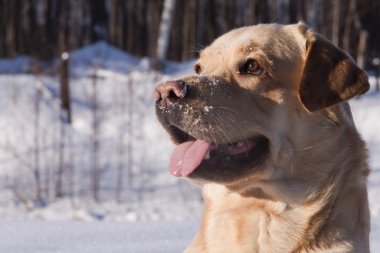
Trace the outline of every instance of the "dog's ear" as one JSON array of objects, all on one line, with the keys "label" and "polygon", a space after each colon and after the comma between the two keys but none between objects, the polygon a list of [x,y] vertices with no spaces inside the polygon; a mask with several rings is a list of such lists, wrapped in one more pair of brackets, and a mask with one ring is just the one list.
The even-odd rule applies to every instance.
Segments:
[{"label": "dog's ear", "polygon": [[299,93],[300,99],[306,109],[312,112],[324,108],[328,107],[356,96],[365,93],[369,88],[368,77],[364,71],[357,66],[350,56],[335,46],[325,38],[314,32],[303,23],[298,24],[301,33],[305,36],[306,42],[306,57],[299,89]]}]

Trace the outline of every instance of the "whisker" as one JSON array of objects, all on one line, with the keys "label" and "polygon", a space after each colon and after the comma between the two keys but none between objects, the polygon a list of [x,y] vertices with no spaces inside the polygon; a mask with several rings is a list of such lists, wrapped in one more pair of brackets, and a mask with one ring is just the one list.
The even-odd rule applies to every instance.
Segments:
[{"label": "whisker", "polygon": [[293,150],[300,151],[308,150],[316,147],[314,146],[316,145],[311,145],[311,146],[303,148],[295,149]]},{"label": "whisker", "polygon": [[[236,129],[239,130],[243,129],[242,122],[238,122],[240,123],[239,125],[235,125],[235,122],[233,121],[231,121],[229,125],[230,127],[234,129],[234,128],[238,128]],[[225,107],[213,107],[219,109],[223,109],[228,110],[235,113],[235,114],[239,115],[239,113],[235,110],[231,108]],[[245,138],[242,138],[244,137],[240,135],[241,139],[241,141],[245,140]],[[226,123],[228,123],[228,121],[223,121]],[[247,126],[245,125],[245,127],[249,127]],[[240,133],[239,131],[236,132]],[[246,124],[245,122],[244,124]]]},{"label": "whisker", "polygon": [[[243,126],[235,124],[233,121],[227,121],[226,119],[220,118],[216,115],[210,114],[211,113],[207,114],[213,117],[213,118],[218,120],[220,124],[221,123],[228,124],[231,129],[235,129],[236,133],[239,135],[239,139],[236,141],[233,142],[245,141],[246,139],[241,134],[239,130],[241,130]],[[220,131],[221,131],[227,135],[223,129],[217,125],[216,127],[220,129]],[[248,157],[248,151],[243,152],[245,153],[246,157]],[[232,142],[231,138],[228,138],[230,143],[232,143]]]},{"label": "whisker", "polygon": [[[235,122],[231,121],[227,121],[226,119],[220,118],[220,122],[221,121],[226,124],[237,133],[239,137],[238,141],[243,141],[247,138],[245,138],[241,135],[241,131],[239,131],[243,129],[244,128],[240,125],[237,125]],[[218,118],[219,117],[215,115],[215,117],[216,117]]]},{"label": "whisker", "polygon": [[[224,128],[221,128],[220,124],[224,122],[220,119],[216,117],[218,116],[212,114],[208,114],[215,123],[215,124],[214,128],[215,127],[219,129],[220,134],[222,134],[224,135],[226,140],[228,141],[226,142],[232,143],[232,139],[231,138],[223,129]],[[221,135],[219,136],[222,137]],[[223,139],[225,138],[220,138]]]},{"label": "whisker", "polygon": [[222,109],[230,111],[236,114],[237,115],[239,115],[239,112],[233,109],[228,107],[214,106],[213,109]]},{"label": "whisker", "polygon": [[232,139],[217,123],[216,127],[227,137],[229,143],[230,143],[236,142],[243,141],[247,138],[244,138],[241,134],[239,130],[239,127],[241,130],[241,126],[237,125],[236,125],[232,122],[227,121],[224,119],[218,117],[217,115],[209,114],[211,116],[216,120],[218,120],[219,123],[223,123],[229,125],[229,126],[231,129],[235,129],[234,131],[238,134],[239,138],[236,140],[232,140]]}]

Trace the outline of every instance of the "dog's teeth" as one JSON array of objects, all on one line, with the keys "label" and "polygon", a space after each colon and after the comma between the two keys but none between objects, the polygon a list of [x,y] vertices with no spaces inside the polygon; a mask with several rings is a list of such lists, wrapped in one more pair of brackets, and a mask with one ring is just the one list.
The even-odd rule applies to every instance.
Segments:
[{"label": "dog's teeth", "polygon": [[210,159],[210,152],[208,151],[205,157],[205,159]]}]

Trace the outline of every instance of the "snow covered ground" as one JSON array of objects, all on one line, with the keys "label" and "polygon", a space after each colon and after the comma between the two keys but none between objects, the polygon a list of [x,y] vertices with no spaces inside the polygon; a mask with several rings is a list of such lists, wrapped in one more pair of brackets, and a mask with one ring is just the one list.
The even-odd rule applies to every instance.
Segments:
[{"label": "snow covered ground", "polygon": [[0,252],[9,253],[119,253],[177,253],[182,252],[191,241],[192,237],[196,230],[196,226],[192,223],[184,221],[178,222],[151,222],[153,221],[131,223],[119,222],[82,222],[68,221],[62,222],[24,221],[14,222],[4,221],[0,223]]},{"label": "snow covered ground", "polygon": [[[155,120],[152,96],[153,86],[160,81],[191,73],[193,62],[167,64],[165,74],[161,75],[150,70],[148,60],[135,58],[104,43],[99,43],[71,53],[71,81],[73,121],[72,126],[64,126],[72,142],[66,139],[63,157],[65,171],[63,175],[63,197],[54,198],[55,179],[60,158],[58,154],[60,121],[57,115],[59,108],[59,93],[57,77],[48,69],[46,74],[37,75],[24,73],[30,68],[31,59],[24,57],[13,60],[0,60],[0,245],[0,252],[16,253],[21,252],[81,252],[101,253],[114,252],[180,252],[191,240],[198,224],[199,215],[202,207],[199,192],[186,182],[170,177],[167,168],[169,152],[161,152],[173,148]],[[372,90],[359,99],[354,99],[350,102],[356,124],[369,147],[371,172],[368,183],[372,225],[371,242],[372,252],[380,252],[380,94],[375,93],[372,85]],[[93,102],[94,86],[98,96],[96,101],[99,114],[99,157],[98,164],[101,169],[100,202],[93,201],[91,191],[91,175],[93,167],[91,152],[93,141]],[[118,168],[128,162],[129,157],[118,155],[133,141],[132,168],[133,183],[129,186],[126,179],[122,188],[120,203],[115,202],[116,183],[119,176]],[[126,113],[125,103],[131,96],[128,84],[132,80],[133,90],[132,133]],[[43,201],[35,201],[36,182],[34,170],[36,163],[40,173]],[[56,61],[46,63],[53,68],[58,65]],[[96,87],[93,82],[94,73],[98,76]],[[36,104],[36,96],[40,96],[40,102]],[[370,81],[373,85],[376,81],[371,77]],[[35,92],[42,87],[44,92]]]},{"label": "snow covered ground", "polygon": [[[62,124],[59,118],[59,82],[54,72],[47,69],[48,74],[39,75],[20,73],[21,70],[28,70],[28,58],[0,61],[0,131],[0,217],[7,218],[11,217],[38,218],[48,220],[76,219],[93,220],[149,220],[166,219],[175,220],[193,217],[201,207],[199,192],[185,182],[169,176],[167,166],[170,153],[161,150],[170,150],[172,145],[157,122],[154,113],[153,87],[160,81],[191,71],[191,62],[167,65],[168,74],[162,75],[150,70],[148,60],[135,58],[103,42],[72,52],[70,59],[70,83],[73,121],[71,125],[63,125],[65,136],[61,144],[60,132]],[[93,171],[96,166],[100,170],[99,203],[92,200]],[[63,166],[62,179],[63,198],[54,198],[59,166]],[[36,169],[39,174],[42,200],[36,200]],[[116,203],[116,195],[119,178],[123,179],[119,203]],[[96,144],[97,150],[97,160],[95,165],[93,149]],[[95,106],[97,111],[96,125],[94,121],[94,110]],[[128,116],[130,103],[132,103],[131,117]],[[51,62],[51,70],[58,62]],[[167,213],[163,207],[172,210]],[[93,75],[97,76],[95,85]],[[131,153],[127,153],[130,145]]]},{"label": "snow covered ground", "polygon": [[[380,177],[380,100],[380,94],[374,92],[373,86],[371,91],[359,99],[353,99],[350,103],[355,123],[359,131],[366,142],[370,155],[370,163],[371,173],[368,182],[368,190],[371,215],[371,248],[373,253],[380,252]],[[373,85],[375,82],[374,78],[371,78],[370,81]]]}]

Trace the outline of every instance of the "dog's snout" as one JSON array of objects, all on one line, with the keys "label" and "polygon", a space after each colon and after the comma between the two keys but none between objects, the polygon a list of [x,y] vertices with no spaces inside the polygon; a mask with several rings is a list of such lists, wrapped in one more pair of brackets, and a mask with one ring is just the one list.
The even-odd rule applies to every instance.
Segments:
[{"label": "dog's snout", "polygon": [[161,101],[161,104],[165,106],[169,105],[178,99],[181,99],[185,97],[187,92],[187,86],[185,82],[180,80],[175,80],[177,81],[169,81],[161,83],[156,87],[154,95],[156,101]]}]

